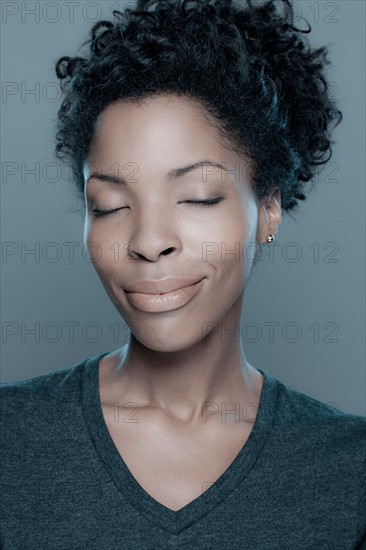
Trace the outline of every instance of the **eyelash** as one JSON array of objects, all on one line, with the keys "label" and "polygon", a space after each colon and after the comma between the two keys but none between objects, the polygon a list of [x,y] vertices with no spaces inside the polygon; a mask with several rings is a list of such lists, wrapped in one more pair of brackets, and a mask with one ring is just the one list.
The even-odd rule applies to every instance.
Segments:
[{"label": "eyelash", "polygon": [[[200,201],[183,201],[189,204],[192,204],[196,206],[203,206],[201,207],[211,206],[217,204],[221,201],[223,200],[222,196],[221,198],[217,198],[204,200]],[[103,210],[93,209],[92,212],[95,217],[97,217],[111,215],[126,207],[120,207],[122,208],[118,208],[110,210]]]}]

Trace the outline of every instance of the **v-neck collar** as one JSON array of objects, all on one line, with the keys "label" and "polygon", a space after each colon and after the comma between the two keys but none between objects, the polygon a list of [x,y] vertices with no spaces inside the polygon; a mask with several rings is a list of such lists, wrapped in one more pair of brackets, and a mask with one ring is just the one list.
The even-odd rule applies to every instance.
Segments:
[{"label": "v-neck collar", "polygon": [[99,364],[101,359],[110,352],[106,352],[90,358],[85,361],[82,370],[82,406],[89,433],[98,454],[105,467],[117,488],[130,503],[143,515],[169,533],[176,534],[198,521],[213,509],[230,494],[247,475],[256,461],[269,435],[274,419],[278,385],[278,381],[263,370],[257,368],[264,378],[257,415],[249,437],[233,461],[220,477],[204,492],[192,501],[177,511],[173,511],[160,503],[147,493],[133,476],[117,449],[105,423],[100,400],[99,375]]}]

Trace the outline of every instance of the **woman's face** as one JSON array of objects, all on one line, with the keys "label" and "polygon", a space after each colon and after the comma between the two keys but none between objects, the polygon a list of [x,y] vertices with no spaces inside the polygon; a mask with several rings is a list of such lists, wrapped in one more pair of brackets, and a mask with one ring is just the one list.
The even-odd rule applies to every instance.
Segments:
[{"label": "woman's face", "polygon": [[[185,349],[201,340],[218,325],[225,323],[228,331],[235,311],[235,319],[239,321],[243,291],[252,267],[256,240],[261,232],[268,233],[258,222],[258,207],[249,182],[249,166],[242,158],[222,147],[217,130],[203,118],[201,108],[178,96],[160,96],[144,100],[140,105],[121,101],[110,105],[100,115],[84,169],[86,210],[84,239],[90,258],[107,293],[135,336],[144,346],[157,351],[175,351]],[[125,290],[140,281],[160,281],[169,278],[187,279],[189,283],[202,282],[190,289],[158,298],[134,293],[129,296]],[[177,175],[169,172],[207,160],[222,164],[226,170],[205,164]],[[213,205],[194,205],[191,201],[218,199]],[[102,210],[120,209],[109,215],[94,215],[93,209]],[[126,183],[119,183],[91,175],[115,176]]]}]

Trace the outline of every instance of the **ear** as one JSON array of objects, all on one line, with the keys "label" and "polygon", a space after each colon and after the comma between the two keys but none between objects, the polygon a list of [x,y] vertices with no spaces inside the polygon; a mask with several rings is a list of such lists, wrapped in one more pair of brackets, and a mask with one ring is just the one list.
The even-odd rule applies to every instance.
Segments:
[{"label": "ear", "polygon": [[270,192],[270,194],[262,198],[259,203],[260,205],[258,216],[257,237],[257,243],[267,243],[267,236],[271,234],[275,236],[277,234],[279,225],[282,221],[281,208],[281,196],[280,189],[277,187]]}]

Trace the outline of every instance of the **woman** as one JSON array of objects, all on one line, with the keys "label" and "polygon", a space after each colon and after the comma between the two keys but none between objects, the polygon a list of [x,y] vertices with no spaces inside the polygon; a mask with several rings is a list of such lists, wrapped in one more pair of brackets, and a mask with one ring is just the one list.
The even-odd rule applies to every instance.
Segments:
[{"label": "woman", "polygon": [[328,61],[326,48],[312,50],[293,22],[293,5],[283,0],[283,15],[272,0],[258,5],[249,0],[236,5],[230,1],[139,1],[135,10],[114,11],[115,22],[101,21],[92,28],[89,57],[61,58],[55,67],[66,96],[59,112],[56,140],[56,155],[71,162],[80,198],[85,202],[84,242],[106,292],[130,329],[130,342],[111,352],[105,352],[71,367],[2,387],[4,454],[4,500],[1,548],[190,549],[349,549],[366,547],[365,417],[340,412],[289,387],[247,361],[240,339],[240,320],[245,289],[262,244],[270,246],[279,229],[283,213],[292,211],[304,196],[304,184],[314,176],[317,165],[326,163],[331,155],[331,130],[342,118],[331,100],[323,70]]}]

